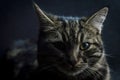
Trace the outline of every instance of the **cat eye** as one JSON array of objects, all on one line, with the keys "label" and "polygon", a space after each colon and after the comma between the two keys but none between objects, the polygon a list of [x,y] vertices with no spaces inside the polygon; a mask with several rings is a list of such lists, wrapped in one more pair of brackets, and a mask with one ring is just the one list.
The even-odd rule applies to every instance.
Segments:
[{"label": "cat eye", "polygon": [[90,43],[88,42],[83,42],[80,47],[81,50],[85,50],[89,49],[90,45]]}]

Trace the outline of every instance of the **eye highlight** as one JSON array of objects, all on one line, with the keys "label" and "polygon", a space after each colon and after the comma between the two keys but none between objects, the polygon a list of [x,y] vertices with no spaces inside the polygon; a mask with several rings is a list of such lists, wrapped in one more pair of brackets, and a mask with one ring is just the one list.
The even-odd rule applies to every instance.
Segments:
[{"label": "eye highlight", "polygon": [[88,42],[83,42],[80,46],[80,47],[81,50],[85,50],[89,49],[89,48],[91,44]]}]

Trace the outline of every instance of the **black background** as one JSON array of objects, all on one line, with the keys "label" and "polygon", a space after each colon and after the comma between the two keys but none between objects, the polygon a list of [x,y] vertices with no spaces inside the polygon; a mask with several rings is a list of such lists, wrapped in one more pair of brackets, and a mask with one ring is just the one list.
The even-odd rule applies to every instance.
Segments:
[{"label": "black background", "polygon": [[[111,69],[112,77],[113,75],[113,80],[120,80],[120,76],[119,78],[120,72],[120,68],[119,70],[120,64],[120,47],[119,49],[120,43],[119,45],[120,37],[120,15],[120,0],[34,0],[41,8],[47,12],[54,14],[68,16],[89,16],[93,13],[102,8],[105,6],[108,6],[110,10],[106,20],[104,24],[103,31],[103,38],[106,50],[106,54],[110,55],[107,58],[109,62]],[[31,38],[37,40],[39,23],[38,24],[38,20],[33,8],[31,0],[0,0],[0,55],[2,55],[4,51],[12,41],[19,39],[27,39]]]}]

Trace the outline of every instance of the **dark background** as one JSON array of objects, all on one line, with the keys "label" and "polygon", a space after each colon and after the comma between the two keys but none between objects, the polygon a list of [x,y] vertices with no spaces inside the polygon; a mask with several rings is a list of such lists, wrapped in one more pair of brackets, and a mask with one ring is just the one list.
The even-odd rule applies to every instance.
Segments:
[{"label": "dark background", "polygon": [[[110,10],[106,20],[104,24],[103,33],[103,38],[106,50],[106,52],[109,56],[107,58],[111,68],[111,72],[113,77],[113,80],[120,80],[120,47],[119,49],[120,43],[119,44],[120,38],[120,16],[120,0],[34,0],[41,8],[47,12],[54,14],[68,16],[88,16],[100,9],[104,7],[104,6],[108,6]],[[31,0],[0,0],[0,54],[1,56],[4,52],[4,51],[12,41],[19,39],[26,39],[31,38],[37,40],[38,32],[38,27],[39,25],[38,20],[33,8]]]}]

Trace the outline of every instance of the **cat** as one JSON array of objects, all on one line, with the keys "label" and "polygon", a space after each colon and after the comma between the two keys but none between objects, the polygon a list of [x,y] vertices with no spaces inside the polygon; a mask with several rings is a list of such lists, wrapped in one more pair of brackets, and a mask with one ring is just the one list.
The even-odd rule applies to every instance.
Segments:
[{"label": "cat", "polygon": [[[34,80],[32,79],[38,80],[42,80],[40,79],[47,80],[111,80],[109,66],[107,61],[106,58],[104,46],[101,34],[102,34],[103,24],[105,20],[108,13],[108,8],[106,7],[103,8],[98,11],[91,16],[89,17],[73,17],[59,16],[51,14],[46,13],[46,12],[41,10],[39,6],[35,3],[33,3],[35,11],[38,17],[40,25],[39,30],[39,34],[37,43],[30,42],[29,40],[19,41],[17,41],[17,44],[13,44],[14,47],[10,47],[12,48],[8,51],[7,57],[15,62],[15,67],[14,71],[16,77],[16,74],[18,78],[14,79],[23,80]],[[27,78],[23,78],[19,79],[21,77],[18,77],[19,75],[23,74],[22,71],[25,72],[23,69],[24,67],[28,68],[28,66],[33,69],[32,70],[28,76],[29,70],[26,74]],[[26,76],[21,76],[24,77]]]},{"label": "cat", "polygon": [[[103,8],[98,11],[91,16],[89,17],[81,17],[83,18],[77,17],[73,17],[59,16],[51,14],[49,14],[41,10],[39,6],[35,3],[34,4],[34,8],[37,15],[40,23],[39,32],[39,37],[37,45],[38,55],[37,54],[39,66],[40,70],[44,72],[46,71],[46,76],[47,78],[44,80],[50,80],[52,75],[51,76],[52,72],[54,74],[53,77],[58,77],[54,80],[57,80],[61,78],[62,77],[64,77],[65,80],[110,80],[110,71],[109,66],[106,59],[104,45],[103,43],[101,33],[102,35],[103,24],[105,20],[108,13],[108,8],[106,7]],[[47,73],[51,73],[48,75],[50,76],[49,78],[47,77]]]}]

